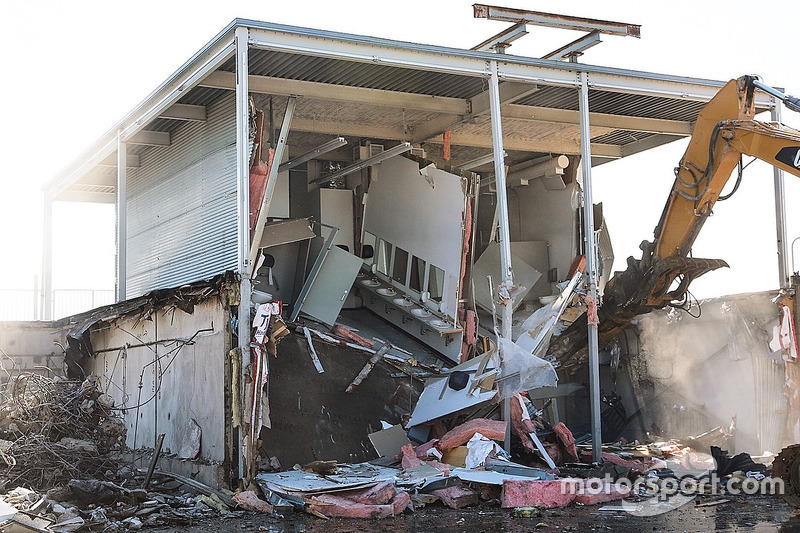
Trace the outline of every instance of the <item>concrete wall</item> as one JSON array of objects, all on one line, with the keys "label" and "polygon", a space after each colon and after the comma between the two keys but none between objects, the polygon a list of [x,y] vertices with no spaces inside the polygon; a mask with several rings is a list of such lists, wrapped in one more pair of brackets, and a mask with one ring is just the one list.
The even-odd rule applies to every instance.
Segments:
[{"label": "concrete wall", "polygon": [[[127,409],[124,414],[127,428],[127,445],[132,448],[153,448],[158,434],[166,433],[162,452],[188,458],[192,449],[192,433],[198,425],[202,433],[199,459],[222,463],[226,458],[226,433],[230,425],[226,397],[229,385],[228,353],[231,347],[228,312],[220,301],[211,299],[195,307],[192,315],[176,309],[158,310],[150,319],[137,323],[123,320],[92,334],[92,344],[97,354],[89,370],[97,374],[117,403]],[[194,337],[193,344],[185,344],[182,340]],[[197,333],[205,328],[214,330]]]},{"label": "concrete wall", "polygon": [[65,337],[69,326],[59,322],[49,322],[28,321],[24,322],[0,322],[0,383],[4,384],[8,381],[9,375],[16,375],[22,372],[34,372],[44,375],[63,375],[64,353],[61,346],[67,347]]}]

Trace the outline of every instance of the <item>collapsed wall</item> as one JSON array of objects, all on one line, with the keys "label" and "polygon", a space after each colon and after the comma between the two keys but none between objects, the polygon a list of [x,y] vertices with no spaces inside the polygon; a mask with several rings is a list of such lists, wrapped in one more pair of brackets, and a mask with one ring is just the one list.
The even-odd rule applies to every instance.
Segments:
[{"label": "collapsed wall", "polygon": [[670,308],[653,312],[638,318],[635,325],[638,336],[638,350],[634,343],[628,343],[627,364],[639,410],[629,421],[629,427],[649,436],[677,437],[696,436],[719,426],[729,429],[732,423],[736,427],[733,442],[735,450],[758,454],[769,451],[775,453],[790,442],[784,430],[786,424],[785,365],[780,351],[774,352],[769,346],[773,331],[779,320],[779,310],[773,301],[777,292],[764,292],[723,297],[702,301],[699,316],[692,316],[682,310]]},{"label": "collapsed wall", "polygon": [[0,322],[0,370],[0,386],[5,386],[9,379],[23,372],[28,372],[43,375],[63,375],[64,349],[66,345],[66,334],[69,328],[68,322],[62,320],[54,322],[28,321]]}]

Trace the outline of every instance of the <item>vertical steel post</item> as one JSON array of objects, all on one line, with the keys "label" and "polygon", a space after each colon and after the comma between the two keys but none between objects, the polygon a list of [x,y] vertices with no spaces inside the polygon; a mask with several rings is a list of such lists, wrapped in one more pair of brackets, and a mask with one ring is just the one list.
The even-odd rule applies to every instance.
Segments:
[{"label": "vertical steel post", "polygon": [[[596,249],[592,192],[590,130],[588,92],[588,76],[586,72],[580,72],[579,102],[580,127],[581,135],[581,152],[583,183],[584,233],[586,260],[586,270],[588,278],[588,293],[597,303],[597,280]],[[588,328],[591,422],[593,461],[600,462],[602,457],[601,424],[600,413],[600,396],[598,328],[596,324],[589,323]]]},{"label": "vertical steel post", "polygon": [[117,172],[116,197],[116,302],[126,301],[127,259],[127,144],[122,141],[121,132],[117,134]]},{"label": "vertical steel post", "polygon": [[[509,290],[514,279],[511,264],[511,255],[509,222],[505,168],[500,105],[498,65],[496,61],[490,61],[490,74],[489,93],[494,162],[496,193],[500,242],[500,254],[501,268],[503,279],[498,281],[498,286],[504,284]],[[510,339],[512,328],[512,303],[509,298],[501,308],[501,337]]]},{"label": "vertical steel post", "polygon": [[[785,202],[784,172],[776,166],[773,167],[774,179],[774,186],[776,226],[779,281],[779,286],[782,290],[790,287],[787,244],[786,209]],[[781,102],[778,98],[773,98],[774,106],[771,111],[771,118],[773,122],[781,122]]]},{"label": "vertical steel post", "polygon": [[53,240],[53,221],[52,200],[47,192],[45,192],[43,215],[43,242],[42,265],[42,315],[43,320],[52,320],[53,316],[52,287],[52,276],[53,258],[52,254]]},{"label": "vertical steel post", "polygon": [[[237,199],[238,246],[237,248],[238,272],[240,279],[240,302],[238,316],[238,344],[241,354],[241,369],[239,398],[243,400],[246,369],[250,363],[250,329],[251,284],[249,272],[250,266],[249,191],[249,89],[248,85],[249,67],[249,30],[244,27],[237,27],[235,31],[236,61],[236,86],[235,93],[236,111]],[[239,427],[239,478],[244,477],[244,441],[245,433]]]},{"label": "vertical steel post", "polygon": [[[500,105],[498,63],[492,59],[489,63],[490,76],[489,85],[489,96],[494,162],[497,207],[500,241],[500,254],[502,278],[497,284],[499,291],[504,285],[509,291],[513,283],[513,274],[511,264],[511,258],[510,237],[507,194]],[[501,309],[501,337],[510,341],[512,334],[512,322],[513,306],[510,298],[503,302]],[[511,440],[510,435],[510,398],[503,402],[502,414],[504,420],[508,421],[504,443],[505,450],[510,451]]]}]

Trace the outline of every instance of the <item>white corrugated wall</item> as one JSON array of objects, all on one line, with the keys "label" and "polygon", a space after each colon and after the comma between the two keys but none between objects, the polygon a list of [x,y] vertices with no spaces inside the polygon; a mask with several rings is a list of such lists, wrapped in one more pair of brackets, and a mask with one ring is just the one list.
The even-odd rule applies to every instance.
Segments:
[{"label": "white corrugated wall", "polygon": [[237,266],[236,158],[235,135],[235,106],[232,93],[207,106],[207,122],[185,123],[171,134],[171,146],[151,149],[141,155],[141,167],[128,172],[127,298],[135,297],[157,288],[169,288],[212,276]]}]

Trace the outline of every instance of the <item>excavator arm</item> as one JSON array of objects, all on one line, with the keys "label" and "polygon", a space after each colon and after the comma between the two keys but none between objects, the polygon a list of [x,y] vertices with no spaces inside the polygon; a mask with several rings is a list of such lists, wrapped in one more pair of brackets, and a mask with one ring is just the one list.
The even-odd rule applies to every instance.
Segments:
[{"label": "excavator arm", "polygon": [[[676,179],[654,234],[654,240],[641,242],[642,259],[628,257],[628,269],[617,274],[605,285],[603,306],[599,309],[601,345],[609,341],[636,316],[667,305],[680,305],[686,298],[691,281],[706,273],[728,265],[724,260],[695,258],[690,255],[693,244],[743,154],[758,158],[800,178],[800,131],[775,123],[755,121],[754,92],[759,88],[783,100],[787,108],[800,112],[800,99],[788,96],[762,83],[755,76],[743,76],[726,84],[704,107],[698,115],[688,147],[676,170]],[[586,325],[576,321],[565,333],[551,341],[550,353],[568,370],[580,368],[586,355]]]},{"label": "excavator arm", "polygon": [[629,260],[629,269],[634,271],[635,276],[628,276],[627,285],[620,291],[617,282],[610,287],[618,304],[657,308],[684,299],[692,280],[709,271],[727,265],[724,261],[691,258],[690,254],[694,242],[743,154],[763,160],[785,171],[800,177],[800,132],[780,124],[754,121],[753,95],[756,88],[767,88],[774,94],[780,95],[791,109],[797,109],[798,101],[764,85],[753,76],[745,76],[727,83],[703,109],[699,115],[688,147],[676,170],[676,177],[670,196],[654,233],[654,241],[642,243],[642,260]]}]

